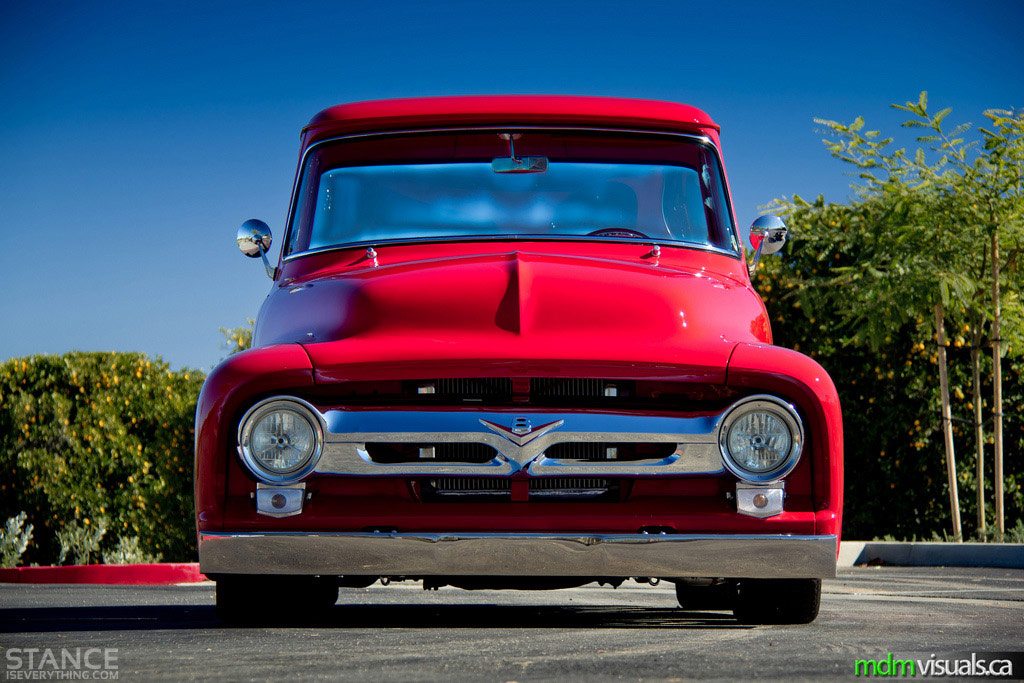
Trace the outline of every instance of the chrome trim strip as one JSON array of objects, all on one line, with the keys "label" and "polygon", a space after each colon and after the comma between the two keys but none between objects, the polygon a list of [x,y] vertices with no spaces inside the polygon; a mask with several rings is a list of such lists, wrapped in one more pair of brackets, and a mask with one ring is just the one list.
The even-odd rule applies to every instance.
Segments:
[{"label": "chrome trim strip", "polygon": [[[724,160],[720,150],[708,136],[689,133],[651,129],[613,128],[577,126],[513,125],[503,126],[466,126],[378,131],[337,136],[321,140],[306,148],[300,158],[282,239],[279,262],[284,263],[314,254],[340,250],[369,245],[379,245],[395,243],[428,243],[454,241],[478,241],[491,238],[475,237],[463,237],[399,240],[383,240],[336,245],[284,255],[291,235],[297,196],[301,188],[305,170],[306,159],[311,151],[327,144],[348,139],[383,137],[421,133],[470,132],[520,130],[546,130],[638,134],[684,138],[708,148],[715,154],[724,187],[729,190],[724,171]],[[576,238],[586,241],[620,241],[626,243],[656,244],[714,252],[739,260],[743,260],[742,250],[732,251],[712,246],[673,240],[619,240],[612,238],[603,238],[599,240],[585,236],[549,236],[554,241]],[[732,204],[731,193],[727,191],[726,196],[733,233],[738,240],[742,239]],[[540,238],[544,236],[524,235],[518,238],[523,240]]]},{"label": "chrome trim strip", "polygon": [[[703,474],[724,472],[724,464],[717,445],[717,429],[722,416],[686,417],[643,416],[593,412],[563,413],[459,411],[351,411],[331,410],[321,415],[326,428],[324,448],[314,471],[322,473],[360,475],[442,475],[446,474],[507,475],[525,469],[532,475],[584,475]],[[390,464],[373,463],[366,449],[366,442],[401,443],[480,443],[493,447],[498,454],[485,464],[438,462],[434,461]],[[661,459],[623,461],[584,461],[547,458],[543,452],[555,444],[564,442],[676,443],[678,448],[669,456]],[[538,435],[522,443],[497,433],[487,423],[512,425],[516,417],[527,415],[532,423],[546,428]]]},{"label": "chrome trim strip", "polygon": [[592,534],[480,533],[305,533],[290,532],[234,533],[199,533],[200,571],[207,574],[275,574],[377,576],[564,576],[607,577],[638,576],[663,578],[690,577],[738,578],[830,578],[836,576],[837,537],[833,535]]}]

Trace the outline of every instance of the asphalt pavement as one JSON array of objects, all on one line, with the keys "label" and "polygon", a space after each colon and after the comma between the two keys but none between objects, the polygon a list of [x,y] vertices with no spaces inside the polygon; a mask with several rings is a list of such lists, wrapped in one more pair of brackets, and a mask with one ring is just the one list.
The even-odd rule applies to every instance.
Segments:
[{"label": "asphalt pavement", "polygon": [[[324,621],[300,627],[223,628],[215,619],[213,583],[158,587],[0,584],[0,675],[0,680],[26,679],[30,653],[36,669],[54,668],[40,663],[48,648],[55,660],[97,647],[112,659],[100,665],[102,653],[94,650],[92,679],[123,680],[282,680],[331,679],[369,681],[602,681],[783,678],[851,678],[855,659],[884,659],[889,653],[1024,651],[1024,569],[866,567],[840,570],[840,577],[825,582],[820,616],[812,625],[751,627],[738,625],[728,612],[683,612],[677,608],[671,583],[653,587],[629,583],[615,589],[592,586],[547,592],[437,590],[427,592],[412,582],[341,591],[338,603]],[[275,598],[255,595],[272,612]]]}]

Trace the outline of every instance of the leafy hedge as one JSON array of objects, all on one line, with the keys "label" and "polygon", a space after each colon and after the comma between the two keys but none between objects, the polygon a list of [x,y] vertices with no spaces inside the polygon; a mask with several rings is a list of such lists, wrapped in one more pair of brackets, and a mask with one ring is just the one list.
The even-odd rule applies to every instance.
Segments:
[{"label": "leafy hedge", "polygon": [[171,371],[167,363],[138,353],[95,353],[73,352],[61,356],[46,355],[9,359],[0,366],[0,521],[25,511],[36,532],[22,563],[56,564],[62,552],[56,532],[69,528],[107,527],[97,550],[110,555],[129,546],[171,562],[195,559],[195,546],[192,498],[193,424],[196,403],[204,374],[193,370]]},{"label": "leafy hedge", "polygon": [[[865,260],[874,240],[891,237],[873,235],[879,221],[858,207],[797,200],[786,217],[791,236],[781,256],[764,259],[754,280],[771,316],[776,343],[809,354],[825,367],[837,385],[843,409],[845,440],[845,474],[844,537],[869,538],[891,535],[897,538],[925,538],[952,533],[941,419],[935,324],[895,296],[876,315],[885,316],[884,339],[867,340],[864,327],[845,326],[836,312],[849,305],[856,286],[838,283],[844,267]],[[953,310],[947,323],[949,377],[954,429],[960,507],[965,539],[977,535],[976,468],[969,336],[960,310]],[[1003,359],[1004,465],[1006,530],[1020,526],[1024,501],[1024,461],[1024,360],[1011,356]],[[985,426],[985,496],[989,537],[994,523],[992,421]],[[981,374],[984,417],[992,415],[991,347],[984,347]]]}]

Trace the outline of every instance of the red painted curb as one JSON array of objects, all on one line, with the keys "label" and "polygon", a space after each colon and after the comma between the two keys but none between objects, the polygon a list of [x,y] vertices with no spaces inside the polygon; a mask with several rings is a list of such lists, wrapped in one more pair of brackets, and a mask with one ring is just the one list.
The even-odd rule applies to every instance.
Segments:
[{"label": "red painted curb", "polygon": [[200,573],[198,563],[162,563],[152,564],[106,565],[101,564],[85,565],[0,568],[0,583],[47,584],[98,584],[121,585],[165,585],[206,581],[206,577]]}]

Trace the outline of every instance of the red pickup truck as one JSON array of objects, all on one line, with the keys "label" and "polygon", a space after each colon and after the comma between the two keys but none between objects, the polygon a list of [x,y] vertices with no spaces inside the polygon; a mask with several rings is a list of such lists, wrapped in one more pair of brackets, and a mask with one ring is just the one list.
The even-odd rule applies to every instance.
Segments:
[{"label": "red pickup truck", "polygon": [[755,250],[749,266],[732,208],[716,125],[702,110],[676,103],[591,97],[499,96],[391,100],[340,105],[317,114],[302,132],[301,154],[279,261],[267,260],[272,234],[262,221],[245,221],[236,240],[244,254],[262,259],[273,284],[256,321],[252,349],[228,357],[206,379],[197,410],[195,499],[201,570],[217,583],[217,611],[226,620],[299,616],[336,603],[339,588],[410,579],[433,587],[544,589],[637,579],[673,581],[683,609],[730,609],[746,623],[806,623],[817,617],[821,578],[835,576],[842,507],[842,426],[838,397],[828,374],[811,358],[773,345],[769,317],[749,278],[758,258],[783,246],[786,228],[776,216],[761,217],[750,230]]}]

